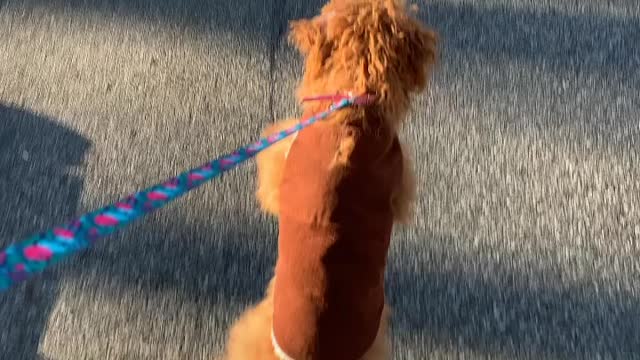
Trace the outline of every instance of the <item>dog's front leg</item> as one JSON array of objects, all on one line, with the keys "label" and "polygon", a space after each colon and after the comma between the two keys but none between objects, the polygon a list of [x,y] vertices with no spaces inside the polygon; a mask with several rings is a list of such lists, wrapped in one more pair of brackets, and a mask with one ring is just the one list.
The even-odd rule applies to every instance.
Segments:
[{"label": "dog's front leg", "polygon": [[410,223],[412,219],[417,190],[414,168],[410,157],[407,152],[406,145],[402,144],[402,150],[403,162],[401,179],[400,183],[393,193],[392,202],[392,207],[394,215],[394,221],[404,224]]},{"label": "dog's front leg", "polygon": [[[256,195],[262,209],[268,213],[277,216],[279,212],[279,189],[285,164],[287,154],[295,136],[294,135],[275,144],[257,155],[256,159],[257,163],[258,181]],[[261,136],[266,137],[291,127],[298,123],[298,119],[288,119],[268,126],[263,132]]]}]

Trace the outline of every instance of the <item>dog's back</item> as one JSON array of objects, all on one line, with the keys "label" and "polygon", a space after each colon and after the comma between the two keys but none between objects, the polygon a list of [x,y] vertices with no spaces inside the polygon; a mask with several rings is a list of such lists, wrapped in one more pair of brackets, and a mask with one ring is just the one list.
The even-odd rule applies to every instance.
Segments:
[{"label": "dog's back", "polygon": [[[302,131],[290,149],[281,186],[279,226],[280,226],[279,251],[274,296],[274,339],[280,349],[294,359],[359,359],[373,343],[379,328],[380,317],[384,306],[384,271],[393,221],[391,202],[392,193],[401,180],[403,157],[395,132],[385,127],[384,122],[369,118],[350,121],[329,121]],[[365,114],[354,109],[354,113]]]}]

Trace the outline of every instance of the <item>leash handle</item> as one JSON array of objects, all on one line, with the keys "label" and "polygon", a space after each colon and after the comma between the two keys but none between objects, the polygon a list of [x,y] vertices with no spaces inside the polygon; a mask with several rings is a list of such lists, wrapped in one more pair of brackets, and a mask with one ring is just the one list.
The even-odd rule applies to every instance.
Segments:
[{"label": "leash handle", "polygon": [[113,204],[86,214],[68,223],[33,236],[23,241],[9,246],[4,251],[0,251],[0,292],[6,291],[12,286],[33,276],[74,253],[88,248],[98,239],[111,234],[141,217],[162,207],[209,181],[236,167],[272,145],[320,120],[324,119],[332,113],[343,108],[359,103],[362,96],[344,98],[332,104],[329,109],[300,122],[294,126],[239,149],[230,154],[218,158],[197,168],[185,172],[164,182],[133,194]]}]

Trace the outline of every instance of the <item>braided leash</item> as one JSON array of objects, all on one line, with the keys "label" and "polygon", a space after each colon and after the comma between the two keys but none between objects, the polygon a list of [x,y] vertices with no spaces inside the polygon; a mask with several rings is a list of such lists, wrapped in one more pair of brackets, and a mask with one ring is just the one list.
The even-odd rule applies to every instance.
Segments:
[{"label": "braided leash", "polygon": [[218,158],[202,166],[183,173],[162,183],[133,194],[114,204],[84,215],[66,224],[31,237],[22,242],[11,245],[0,253],[0,292],[6,291],[12,286],[33,276],[74,253],[88,248],[99,238],[109,235],[126,226],[135,220],[164,206],[209,181],[236,167],[272,145],[341,109],[355,105],[368,105],[373,99],[372,95],[351,96],[338,95],[305,99],[305,101],[314,100],[337,100],[327,110],[302,121],[290,128],[262,139],[250,145],[241,148],[230,154]]}]

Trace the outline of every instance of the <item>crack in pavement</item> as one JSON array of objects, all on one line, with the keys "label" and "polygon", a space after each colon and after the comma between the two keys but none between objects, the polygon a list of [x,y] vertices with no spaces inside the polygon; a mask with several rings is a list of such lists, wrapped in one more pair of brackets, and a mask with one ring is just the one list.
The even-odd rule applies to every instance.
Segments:
[{"label": "crack in pavement", "polygon": [[276,122],[274,90],[275,91],[276,56],[279,46],[280,40],[283,36],[286,30],[287,18],[286,16],[279,16],[278,11],[283,11],[286,7],[286,0],[274,0],[271,17],[273,23],[270,42],[269,55],[269,85],[268,104],[271,120],[272,123]]}]

